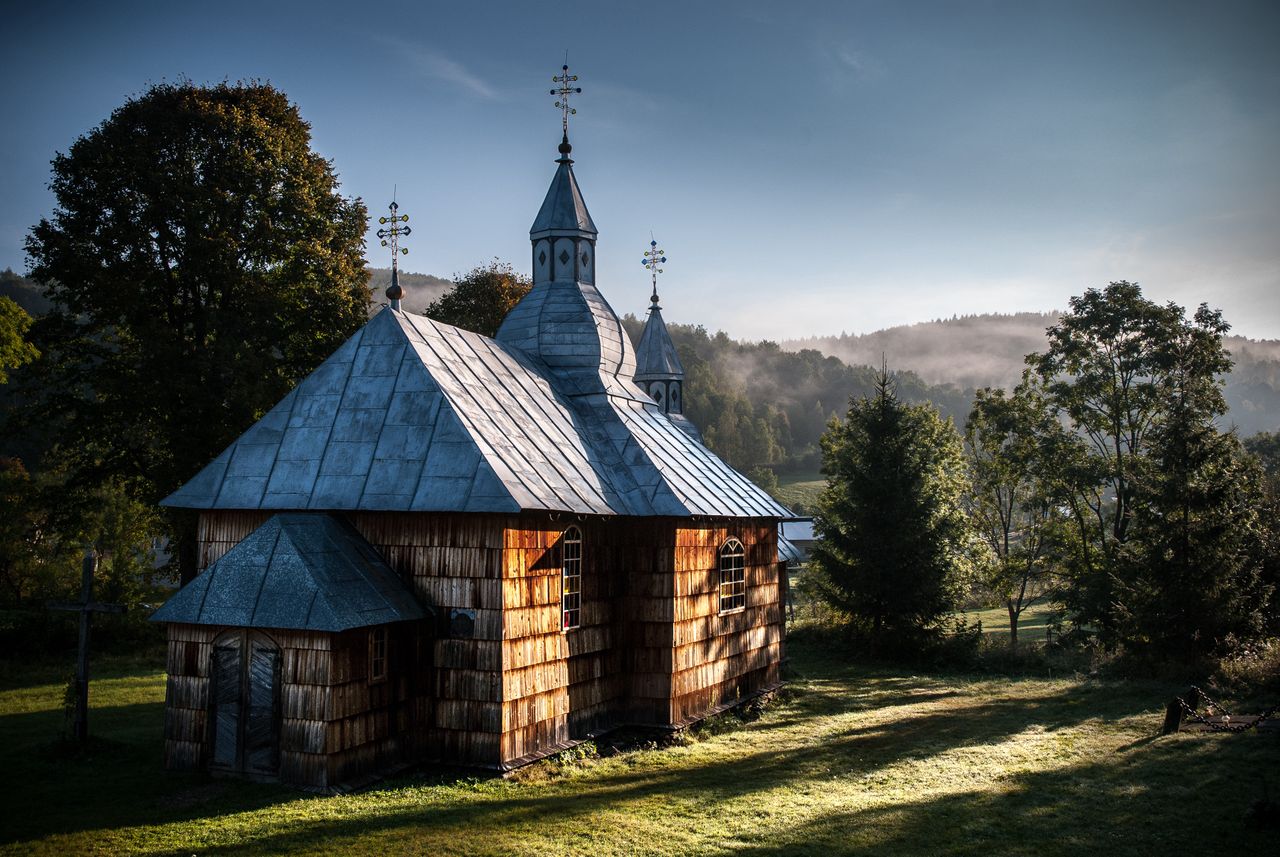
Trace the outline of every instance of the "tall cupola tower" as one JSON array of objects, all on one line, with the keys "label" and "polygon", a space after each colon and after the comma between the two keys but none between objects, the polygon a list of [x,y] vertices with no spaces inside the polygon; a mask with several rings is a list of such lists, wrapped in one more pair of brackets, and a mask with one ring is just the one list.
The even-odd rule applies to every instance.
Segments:
[{"label": "tall cupola tower", "polygon": [[558,149],[557,170],[530,231],[534,288],[509,314],[495,335],[498,340],[534,356],[557,372],[566,389],[580,395],[616,389],[610,379],[630,379],[635,370],[634,351],[619,319],[595,285],[597,230],[592,220],[573,171],[572,149],[568,137],[568,117],[576,111],[569,106],[569,97],[581,91],[566,65],[554,79],[559,88],[551,90],[562,113],[562,138]]}]

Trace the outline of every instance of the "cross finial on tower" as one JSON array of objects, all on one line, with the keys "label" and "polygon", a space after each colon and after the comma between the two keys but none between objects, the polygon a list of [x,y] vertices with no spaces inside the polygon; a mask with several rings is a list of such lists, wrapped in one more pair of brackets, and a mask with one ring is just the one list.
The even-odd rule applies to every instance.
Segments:
[{"label": "cross finial on tower", "polygon": [[570,96],[576,94],[581,94],[582,88],[570,85],[578,80],[578,75],[570,75],[566,57],[566,64],[562,66],[562,74],[553,76],[552,81],[557,83],[559,87],[550,90],[550,94],[559,98],[554,105],[562,110],[562,141],[559,150],[566,159],[571,150],[567,136],[568,119],[571,114],[576,114],[576,110],[570,106]]},{"label": "cross finial on tower", "polygon": [[658,275],[664,270],[659,266],[667,261],[663,250],[658,248],[658,244],[651,236],[650,249],[645,251],[642,263],[651,273],[652,281],[652,289],[651,302],[655,307],[658,303],[657,284]]},{"label": "cross finial on tower", "polygon": [[408,215],[398,215],[398,205],[393,191],[393,200],[389,206],[389,215],[380,217],[378,223],[385,225],[375,233],[381,241],[381,246],[390,247],[392,258],[392,279],[386,293],[393,309],[397,310],[401,309],[401,299],[403,295],[403,289],[398,282],[398,255],[408,253],[408,249],[399,247],[398,241],[401,236],[408,236],[412,230],[405,224],[409,219]]}]

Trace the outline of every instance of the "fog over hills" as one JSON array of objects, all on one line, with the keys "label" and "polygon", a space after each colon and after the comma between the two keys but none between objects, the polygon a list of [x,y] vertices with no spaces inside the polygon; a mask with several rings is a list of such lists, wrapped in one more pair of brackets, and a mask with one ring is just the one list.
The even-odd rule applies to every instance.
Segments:
[{"label": "fog over hills", "polygon": [[[405,292],[402,304],[406,311],[417,314],[422,314],[426,306],[437,299],[454,285],[452,281],[432,275],[399,271],[398,280]],[[390,284],[391,268],[369,268],[371,296],[371,311],[375,311],[387,302],[384,289]]]},{"label": "fog over hills", "polygon": [[[911,370],[930,384],[951,384],[965,390],[986,386],[1011,387],[1020,378],[1026,354],[1046,348],[1045,330],[1057,322],[1058,313],[1018,313],[963,316],[890,328],[866,334],[816,337],[779,342],[787,350],[815,349],[851,365],[878,366],[883,358],[891,369]],[[1280,341],[1228,336],[1225,343],[1235,362],[1225,390],[1230,410],[1229,419],[1237,425],[1242,436],[1280,429]]]},{"label": "fog over hills", "polygon": [[[1056,312],[970,315],[895,327],[859,335],[842,335],[788,340],[777,343],[784,352],[816,351],[851,367],[879,367],[882,356],[891,370],[913,372],[912,396],[929,399],[962,424],[973,389],[985,386],[1011,387],[1021,377],[1025,355],[1046,347],[1045,330],[1057,321]],[[1228,417],[1245,437],[1261,431],[1280,431],[1280,341],[1228,336],[1225,343],[1236,364],[1226,379],[1225,393],[1230,410]],[[806,394],[817,395],[811,379],[795,377],[814,368],[782,361],[772,345],[727,341],[717,344],[716,372],[761,409],[772,405],[789,409],[796,404],[780,400]],[[450,280],[426,274],[400,272],[399,279],[405,290],[404,307],[417,314],[453,286]],[[0,295],[12,298],[35,317],[47,312],[51,306],[38,284],[10,270],[0,271]],[[823,387],[821,426],[829,415],[840,412],[848,395],[861,394],[860,385],[833,369],[831,383]],[[390,281],[390,268],[370,268],[371,314],[387,302],[383,292]],[[764,376],[780,383],[761,383]]]}]

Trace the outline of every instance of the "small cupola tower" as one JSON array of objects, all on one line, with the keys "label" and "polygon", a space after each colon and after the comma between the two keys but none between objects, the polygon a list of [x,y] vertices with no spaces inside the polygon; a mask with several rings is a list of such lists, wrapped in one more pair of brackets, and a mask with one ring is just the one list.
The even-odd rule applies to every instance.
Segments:
[{"label": "small cupola tower", "polygon": [[662,315],[657,288],[657,279],[667,258],[654,239],[648,248],[641,263],[650,271],[652,282],[651,304],[644,329],[637,347],[635,384],[648,394],[670,419],[696,439],[701,440],[698,430],[683,414],[684,371]]},{"label": "small cupola tower", "polygon": [[681,414],[683,407],[683,368],[662,316],[657,289],[657,277],[663,270],[662,266],[667,260],[663,250],[659,249],[656,240],[651,240],[649,249],[645,251],[642,263],[651,273],[652,283],[651,303],[646,323],[637,349],[635,382],[668,414]]}]

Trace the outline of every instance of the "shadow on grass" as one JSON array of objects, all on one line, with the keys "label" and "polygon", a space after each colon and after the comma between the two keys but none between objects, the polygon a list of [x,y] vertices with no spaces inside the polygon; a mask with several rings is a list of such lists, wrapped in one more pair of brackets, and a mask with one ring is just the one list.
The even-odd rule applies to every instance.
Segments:
[{"label": "shadow on grass", "polygon": [[[897,705],[933,704],[957,697],[960,691],[938,689],[936,680],[884,678],[882,688],[862,686],[852,694],[826,682],[799,693],[785,708],[742,730],[737,736],[746,752],[732,760],[701,764],[675,762],[661,769],[649,765],[594,775],[586,791],[570,780],[539,788],[505,787],[497,794],[424,807],[416,806],[377,813],[375,817],[342,817],[302,823],[211,849],[211,853],[231,853],[248,847],[268,852],[284,852],[373,835],[396,837],[399,832],[441,842],[461,841],[478,830],[503,831],[576,824],[591,827],[595,818],[639,804],[694,806],[710,814],[720,805],[784,787],[820,791],[828,780],[862,780],[899,761],[930,758],[955,747],[993,745],[1034,725],[1048,732],[1077,725],[1087,720],[1122,718],[1148,709],[1142,694],[1107,692],[1107,688],[1069,686],[1062,691],[979,702],[938,711],[913,712],[877,723],[833,728],[812,742],[784,734],[787,727],[850,711],[879,710]],[[842,822],[838,812],[825,822],[813,822],[814,832],[787,833],[785,850],[806,846],[806,836],[816,850],[830,849],[823,824],[863,823],[859,812]],[[972,796],[975,807],[990,799],[985,792]],[[1019,790],[1013,781],[999,790],[1003,795]],[[955,812],[977,810],[957,801]],[[394,788],[385,792],[390,801],[398,800]],[[1077,795],[1066,795],[1064,806]],[[909,812],[910,805],[893,811]]]},{"label": "shadow on grass", "polygon": [[[1268,838],[1244,828],[1244,815],[1257,787],[1239,767],[1252,761],[1251,772],[1280,761],[1275,742],[1245,746],[1263,736],[1254,736],[1237,745],[1170,741],[1139,752],[1053,770],[1014,774],[997,785],[933,798],[844,810],[836,806],[810,820],[780,830],[762,826],[760,835],[727,838],[719,845],[728,852],[764,854],[845,853],[910,854],[1077,854],[1105,846],[1109,854],[1165,854],[1171,846],[1196,853],[1228,853],[1228,846],[1264,846]],[[502,852],[523,831],[536,831],[533,839],[518,838],[523,848],[535,851],[560,840],[541,843],[557,829],[598,829],[600,819],[656,799],[663,807],[697,807],[710,814],[729,801],[808,781],[816,789],[834,778],[850,780],[883,767],[904,754],[893,748],[903,737],[848,734],[838,745],[798,752],[754,752],[739,759],[670,770],[625,771],[600,777],[582,794],[566,783],[442,806],[408,807],[366,818],[347,817],[310,821],[206,850],[196,846],[171,853],[240,853],[246,850],[274,853],[325,848],[334,851],[376,835],[379,842],[415,840],[415,847],[442,852]],[[653,842],[653,850],[680,848],[676,842]]]},{"label": "shadow on grass", "polygon": [[[168,773],[161,769],[162,703],[94,708],[94,729],[106,739],[97,754],[68,760],[41,758],[39,749],[60,727],[59,711],[0,716],[0,762],[8,769],[0,790],[8,818],[0,842],[13,844],[61,834],[101,832],[204,821],[179,848],[160,830],[152,847],[177,854],[338,850],[374,842],[414,840],[410,851],[502,851],[518,840],[521,850],[566,850],[556,831],[600,831],[598,819],[644,807],[674,833],[671,843],[653,842],[652,849],[680,850],[680,813],[716,818],[725,806],[757,802],[766,810],[780,788],[822,796],[829,782],[868,783],[859,794],[876,804],[875,776],[898,762],[930,758],[959,747],[992,747],[1033,727],[1050,733],[1094,721],[1108,723],[1150,711],[1155,732],[1163,693],[1157,686],[1092,683],[1025,684],[982,678],[906,676],[819,661],[806,655],[806,680],[763,719],[711,740],[734,742],[741,754],[704,761],[692,756],[637,753],[547,784],[490,783],[470,792],[458,777],[407,778],[364,793],[345,805],[276,787]],[[886,853],[1078,853],[1084,845],[1121,844],[1120,853],[1146,853],[1144,836],[1185,846],[1209,825],[1215,838],[1239,831],[1257,766],[1280,762],[1273,736],[1177,737],[1153,742],[1137,741],[1109,750],[1111,756],[1048,771],[1016,772],[970,792],[848,809],[825,799],[826,809],[784,829],[761,824],[756,835],[726,835],[720,850],[770,854],[870,850]],[[314,810],[249,817],[250,812],[297,802],[313,802]]]},{"label": "shadow on grass", "polygon": [[5,809],[6,821],[0,828],[0,844],[20,842],[53,834],[207,817],[299,799],[301,795],[277,787],[212,780],[206,775],[166,772],[162,766],[163,702],[94,707],[90,714],[91,739],[83,749],[66,744],[62,711],[41,711],[0,715],[0,763],[6,774],[0,781],[0,803]]}]

